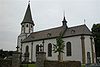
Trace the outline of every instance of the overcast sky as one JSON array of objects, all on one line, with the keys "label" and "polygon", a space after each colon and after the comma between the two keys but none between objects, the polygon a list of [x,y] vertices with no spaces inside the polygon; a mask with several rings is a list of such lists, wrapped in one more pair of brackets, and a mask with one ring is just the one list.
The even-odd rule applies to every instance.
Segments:
[{"label": "overcast sky", "polygon": [[[63,14],[65,10],[65,15],[68,22],[69,23],[67,23],[69,27],[75,26],[79,25],[84,24],[84,19],[86,20],[85,24],[89,27],[90,30],[92,26],[92,25],[100,22],[100,0],[31,0],[30,7],[31,5],[31,9],[33,20],[35,24],[34,31],[44,30],[45,29],[61,26],[62,24]],[[0,0],[0,49],[9,50],[16,50],[16,48],[15,48],[17,44],[17,37],[20,33],[20,29],[21,25],[19,24],[22,22],[24,15],[25,14],[28,3],[28,0]]]}]

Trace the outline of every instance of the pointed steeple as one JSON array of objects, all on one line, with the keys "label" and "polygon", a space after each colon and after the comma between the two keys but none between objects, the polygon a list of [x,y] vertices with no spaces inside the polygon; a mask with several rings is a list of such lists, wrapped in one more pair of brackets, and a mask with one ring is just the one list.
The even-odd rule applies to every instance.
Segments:
[{"label": "pointed steeple", "polygon": [[63,26],[67,26],[67,22],[65,16],[64,17],[62,22]]},{"label": "pointed steeple", "polygon": [[29,1],[27,9],[23,20],[21,24],[26,23],[28,23],[33,24],[34,27],[34,22],[33,23],[31,12],[30,5],[30,1]]}]

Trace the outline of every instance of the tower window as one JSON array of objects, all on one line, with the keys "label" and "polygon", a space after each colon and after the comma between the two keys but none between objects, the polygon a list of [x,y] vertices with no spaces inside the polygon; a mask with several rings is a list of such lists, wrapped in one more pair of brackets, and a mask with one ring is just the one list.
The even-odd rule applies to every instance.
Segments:
[{"label": "tower window", "polygon": [[66,47],[66,54],[67,56],[71,56],[72,52],[71,54],[71,42],[67,42]]},{"label": "tower window", "polygon": [[28,27],[28,24],[25,26]]},{"label": "tower window", "polygon": [[24,27],[24,25],[21,26]]},{"label": "tower window", "polygon": [[50,42],[48,45],[48,56],[51,57],[52,55],[52,44]]},{"label": "tower window", "polygon": [[31,24],[31,29],[33,27]]}]

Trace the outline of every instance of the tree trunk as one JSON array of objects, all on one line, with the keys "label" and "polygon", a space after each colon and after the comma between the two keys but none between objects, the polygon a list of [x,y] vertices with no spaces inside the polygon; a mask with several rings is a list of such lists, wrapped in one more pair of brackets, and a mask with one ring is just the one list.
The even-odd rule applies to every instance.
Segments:
[{"label": "tree trunk", "polygon": [[59,62],[63,62],[62,56],[60,51],[58,55],[58,60]]}]

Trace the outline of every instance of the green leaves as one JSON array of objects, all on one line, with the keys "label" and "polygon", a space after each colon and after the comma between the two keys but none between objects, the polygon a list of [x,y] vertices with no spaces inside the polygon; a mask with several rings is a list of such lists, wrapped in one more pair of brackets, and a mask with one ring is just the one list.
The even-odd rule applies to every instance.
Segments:
[{"label": "green leaves", "polygon": [[63,59],[61,58],[63,58],[61,54],[62,53],[64,53],[64,46],[65,48],[64,42],[62,38],[64,34],[67,29],[65,28],[63,32],[60,32],[59,36],[56,38],[56,44],[53,44],[53,49],[54,53],[57,53],[58,51],[58,61],[61,62],[62,62]]},{"label": "green leaves", "polygon": [[54,50],[53,48],[54,53],[59,52],[65,53],[64,52],[64,47],[65,47],[63,39],[62,41],[62,36],[61,35],[57,38],[56,39],[56,44],[53,44],[53,46]]},{"label": "green leaves", "polygon": [[94,24],[92,28],[92,35],[93,33],[95,43],[96,55],[98,58],[100,55],[100,24]]},{"label": "green leaves", "polygon": [[94,24],[92,28],[92,32],[94,36],[98,37],[99,36],[100,38],[100,24]]}]

